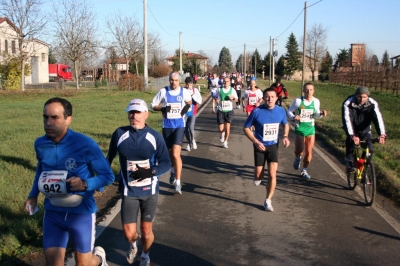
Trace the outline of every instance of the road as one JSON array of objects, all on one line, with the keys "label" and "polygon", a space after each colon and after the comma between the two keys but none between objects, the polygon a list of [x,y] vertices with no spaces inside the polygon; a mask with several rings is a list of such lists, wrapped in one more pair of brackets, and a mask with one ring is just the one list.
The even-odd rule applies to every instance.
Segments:
[{"label": "road", "polygon": [[[253,151],[251,143],[244,135],[242,129],[246,117],[242,110],[236,110],[228,149],[222,148],[217,131],[216,117],[211,112],[211,104],[208,104],[197,118],[196,129],[198,150],[182,151],[183,167],[183,195],[173,195],[173,187],[168,184],[168,175],[161,176],[160,185],[160,197],[154,226],[155,240],[150,253],[151,265],[344,265],[400,265],[400,238],[399,211],[395,209],[392,216],[381,205],[383,201],[379,201],[374,207],[366,207],[360,190],[353,191],[348,189],[342,172],[343,167],[320,148],[316,147],[313,159],[308,171],[311,176],[310,181],[299,178],[300,172],[293,169],[294,136],[292,130],[290,135],[291,145],[286,149],[280,146],[277,188],[272,202],[275,212],[264,212],[263,205],[265,197],[265,179],[258,188],[253,185]],[[108,265],[127,265],[125,257],[127,244],[123,236],[118,203],[108,219],[98,226],[98,237],[95,243],[106,249]]]}]

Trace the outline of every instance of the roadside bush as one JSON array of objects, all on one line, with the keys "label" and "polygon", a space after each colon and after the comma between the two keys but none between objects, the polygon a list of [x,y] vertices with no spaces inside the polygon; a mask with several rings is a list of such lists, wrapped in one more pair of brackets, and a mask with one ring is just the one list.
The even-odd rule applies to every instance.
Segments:
[{"label": "roadside bush", "polygon": [[157,78],[168,76],[172,71],[172,68],[166,64],[162,63],[160,63],[152,68],[149,75],[152,77]]},{"label": "roadside bush", "polygon": [[117,85],[119,89],[124,90],[135,90],[142,91],[144,86],[143,83],[143,78],[138,76],[135,74],[128,73],[128,74],[123,75],[119,80]]},{"label": "roadside bush", "polygon": [[[10,56],[9,54],[3,53],[3,60],[0,64],[1,87],[6,90],[19,90],[21,87],[21,62],[19,58],[14,56]],[[29,64],[25,64],[25,76],[27,76],[31,74],[31,69]]]},{"label": "roadside bush", "polygon": [[95,80],[95,84],[94,82],[95,88],[107,86],[108,84],[108,79],[106,78],[104,78],[100,80]]}]

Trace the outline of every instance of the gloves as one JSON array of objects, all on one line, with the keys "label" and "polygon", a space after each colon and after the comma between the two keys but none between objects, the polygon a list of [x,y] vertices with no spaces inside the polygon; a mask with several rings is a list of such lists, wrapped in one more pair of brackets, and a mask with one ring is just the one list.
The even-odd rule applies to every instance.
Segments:
[{"label": "gloves", "polygon": [[170,112],[171,108],[171,106],[169,105],[165,107],[160,108],[162,109],[160,110],[164,113],[166,113]]},{"label": "gloves", "polygon": [[190,104],[186,104],[181,111],[181,113],[179,114],[183,115],[187,113],[190,107]]},{"label": "gloves", "polygon": [[136,164],[137,171],[133,172],[133,176],[131,176],[134,180],[141,181],[147,178],[149,178],[153,176],[152,171],[149,167],[149,169],[143,168],[139,166]]}]

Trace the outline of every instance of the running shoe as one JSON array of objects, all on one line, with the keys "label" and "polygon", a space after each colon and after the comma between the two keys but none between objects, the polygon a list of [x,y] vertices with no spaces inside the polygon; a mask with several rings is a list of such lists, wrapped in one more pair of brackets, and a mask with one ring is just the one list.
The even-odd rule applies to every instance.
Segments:
[{"label": "running shoe", "polygon": [[193,138],[192,143],[192,147],[193,149],[197,149],[197,144],[195,140]]},{"label": "running shoe", "polygon": [[97,245],[94,249],[94,255],[95,255],[101,258],[102,264],[101,262],[101,266],[108,266],[108,265],[106,261],[106,255],[105,251],[102,247],[98,246]]},{"label": "running shoe", "polygon": [[171,185],[174,185],[176,181],[176,177],[174,172],[173,174],[171,171],[170,180],[169,181]]},{"label": "running shoe", "polygon": [[222,144],[225,140],[225,132],[222,132],[222,133],[220,137],[220,141]]},{"label": "running shoe", "polygon": [[270,199],[266,199],[264,204],[264,208],[266,212],[267,211],[273,212],[274,210],[273,205],[272,207],[272,203]]},{"label": "running shoe", "polygon": [[294,169],[297,170],[300,168],[301,160],[301,156],[299,157],[295,157],[295,159],[293,165]]},{"label": "running shoe", "polygon": [[140,242],[140,235],[139,237],[136,241],[136,246],[134,246],[131,244],[129,245],[129,249],[128,249],[126,257],[129,264],[133,264],[135,260],[138,250],[138,246]]},{"label": "running shoe", "polygon": [[150,266],[150,258],[144,258],[142,257],[141,259],[140,266]]},{"label": "running shoe", "polygon": [[356,173],[357,172],[357,168],[351,167],[347,167],[346,169],[346,173],[351,174],[352,173]]},{"label": "running shoe", "polygon": [[253,183],[255,186],[259,186],[261,182],[261,180],[259,180],[254,177],[253,179]]},{"label": "running shoe", "polygon": [[223,147],[226,148],[228,148],[228,142],[226,141],[223,142]]},{"label": "running shoe", "polygon": [[301,172],[301,176],[306,179],[310,179],[312,177],[307,173],[308,172],[304,170]]},{"label": "running shoe", "polygon": [[191,151],[191,149],[190,144],[187,144],[186,151]]},{"label": "running shoe", "polygon": [[181,196],[182,192],[181,189],[181,185],[176,184],[175,189],[175,194],[180,194]]}]

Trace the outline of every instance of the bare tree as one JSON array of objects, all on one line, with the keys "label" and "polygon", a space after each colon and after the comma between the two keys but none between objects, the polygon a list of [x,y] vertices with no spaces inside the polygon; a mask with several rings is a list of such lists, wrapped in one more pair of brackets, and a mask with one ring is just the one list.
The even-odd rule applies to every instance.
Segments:
[{"label": "bare tree", "polygon": [[48,16],[45,16],[42,10],[43,1],[39,0],[0,0],[0,14],[12,23],[9,25],[14,25],[15,27],[12,31],[4,30],[3,35],[8,39],[15,39],[18,46],[18,53],[17,55],[21,63],[21,90],[25,92],[25,65],[28,60],[35,52],[35,45],[32,44],[46,25]]},{"label": "bare tree", "polygon": [[[328,29],[323,27],[321,24],[314,24],[311,28],[307,33],[306,46],[306,66],[309,67],[312,73],[312,81],[316,80],[315,79],[315,71],[317,71],[321,62],[322,57],[325,55],[327,50],[326,45],[326,41]],[[301,44],[303,43],[301,40]]]},{"label": "bare tree", "polygon": [[56,46],[55,48],[60,56],[60,57],[69,59],[74,65],[75,73],[76,89],[79,89],[80,63],[83,60],[87,60],[96,57],[98,53],[97,49],[99,48],[97,36],[98,32],[98,27],[95,14],[92,11],[91,5],[86,0],[60,0],[53,4],[54,19],[55,25],[54,31],[55,35],[54,37]]}]

